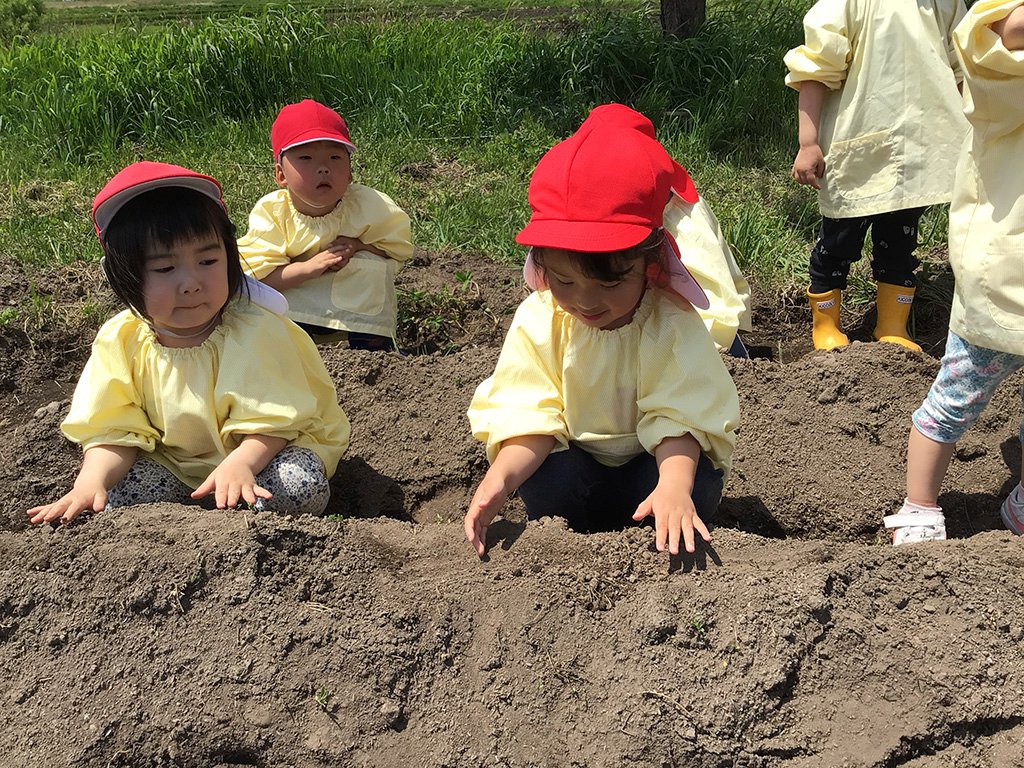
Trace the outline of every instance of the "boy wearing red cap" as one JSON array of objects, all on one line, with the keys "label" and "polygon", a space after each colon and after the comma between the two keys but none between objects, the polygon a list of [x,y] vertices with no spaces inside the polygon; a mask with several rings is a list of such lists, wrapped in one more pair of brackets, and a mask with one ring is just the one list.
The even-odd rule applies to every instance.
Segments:
[{"label": "boy wearing red cap", "polygon": [[349,424],[337,401],[336,391],[313,342],[296,325],[277,313],[286,307],[279,294],[244,277],[238,254],[235,233],[214,178],[165,163],[139,162],[118,172],[95,198],[92,218],[103,250],[103,271],[111,289],[127,308],[106,322],[97,334],[61,431],[84,449],[84,462],[71,491],[56,501],[28,510],[31,522],[68,521],[84,511],[160,502],[189,502],[212,494],[219,509],[245,502],[295,514],[322,514],[330,495],[329,482],[349,441]]},{"label": "boy wearing red cap", "polygon": [[818,0],[804,17],[805,43],[786,53],[787,84],[799,91],[799,150],[791,170],[795,181],[817,188],[822,221],[818,241],[810,253],[808,297],[812,310],[814,348],[829,350],[850,343],[840,328],[841,291],[846,288],[850,265],[859,259],[869,227],[873,242],[871,268],[877,287],[875,339],[922,351],[907,333],[907,320],[916,290],[917,224],[926,206],[950,202],[955,159],[967,129],[956,84],[961,76],[950,36],[965,11],[963,0]]},{"label": "boy wearing red cap", "polygon": [[261,198],[250,212],[248,233],[239,241],[239,248],[249,274],[284,293],[289,302],[289,316],[313,334],[348,333],[350,347],[375,350],[393,349],[398,310],[394,282],[399,267],[413,255],[409,217],[386,194],[352,181],[350,154],[354,149],[346,124],[336,112],[315,101],[308,99],[283,107],[270,130],[276,177],[281,188]]},{"label": "boy wearing red cap", "polygon": [[530,247],[524,274],[535,292],[520,305],[507,335],[494,374],[478,386],[468,412],[474,435],[486,443],[491,466],[475,492],[464,522],[465,534],[480,556],[486,551],[486,530],[510,494],[518,489],[531,519],[549,515],[563,516],[576,531],[614,530],[653,515],[658,549],[678,553],[680,538],[692,553],[695,531],[710,541],[706,523],[717,508],[734,447],[739,411],[736,389],[695,307],[708,308],[708,299],[681,262],[674,240],[663,230],[663,212],[673,188],[685,184],[679,168],[655,139],[633,126],[590,119],[571,137],[552,148],[540,161],[530,182],[531,219],[516,241]]}]

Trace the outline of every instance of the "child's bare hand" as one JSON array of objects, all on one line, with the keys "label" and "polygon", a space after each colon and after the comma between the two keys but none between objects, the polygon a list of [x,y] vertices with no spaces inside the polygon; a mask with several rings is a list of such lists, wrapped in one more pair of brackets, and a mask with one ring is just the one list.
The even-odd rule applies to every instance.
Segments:
[{"label": "child's bare hand", "polygon": [[819,180],[825,175],[825,160],[819,144],[814,144],[800,148],[792,166],[791,177],[799,183],[809,185],[816,189],[821,189]]},{"label": "child's bare hand", "polygon": [[360,239],[339,235],[331,243],[327,248],[342,248],[347,249],[351,254],[367,248]]},{"label": "child's bare hand", "polygon": [[252,471],[243,462],[234,461],[230,456],[221,463],[191,495],[192,499],[200,499],[213,492],[217,509],[233,508],[242,500],[249,504],[255,504],[258,498],[269,499],[273,496],[268,490],[258,485]]},{"label": "child's bare hand", "polygon": [[659,482],[658,486],[638,507],[632,518],[639,521],[650,515],[655,516],[656,546],[659,552],[665,551],[667,545],[670,554],[675,555],[679,553],[680,538],[682,537],[686,551],[691,553],[695,551],[695,532],[699,533],[704,541],[711,542],[711,536],[705,524],[697,514],[688,491],[680,491],[678,487]]},{"label": "child's bare hand", "polygon": [[328,271],[338,271],[347,265],[353,252],[350,248],[342,246],[336,246],[332,243],[327,249],[316,254],[305,262],[310,277],[317,277]]},{"label": "child's bare hand", "polygon": [[96,488],[74,488],[58,500],[50,504],[35,507],[30,509],[26,512],[32,524],[51,522],[58,519],[62,522],[69,522],[79,515],[82,511],[89,510],[99,512],[103,510],[107,503],[107,490],[101,487]]},{"label": "child's bare hand", "polygon": [[467,538],[479,556],[483,557],[486,552],[486,533],[489,526],[508,498],[508,494],[502,481],[485,475],[474,495],[464,520],[464,530]]}]

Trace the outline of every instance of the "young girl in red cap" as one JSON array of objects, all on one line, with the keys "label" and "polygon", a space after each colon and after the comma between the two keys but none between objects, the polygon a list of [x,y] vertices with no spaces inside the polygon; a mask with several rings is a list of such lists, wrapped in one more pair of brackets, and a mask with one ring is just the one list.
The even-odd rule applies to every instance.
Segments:
[{"label": "young girl in red cap", "polygon": [[97,335],[61,431],[84,448],[83,464],[72,489],[57,501],[28,510],[31,522],[70,521],[83,511],[165,501],[182,503],[212,495],[218,509],[246,502],[290,513],[322,513],[329,498],[329,479],[348,443],[349,424],[337,401],[336,391],[313,342],[295,324],[278,314],[287,307],[277,293],[244,278],[232,226],[224,207],[220,187],[213,178],[173,165],[141,161],[120,171],[95,198],[92,217],[103,249],[103,268],[109,285],[127,308],[103,325]]},{"label": "young girl in red cap", "polygon": [[571,528],[580,532],[614,530],[652,515],[658,549],[678,553],[680,538],[692,553],[695,533],[710,541],[706,522],[716,511],[732,455],[740,412],[735,387],[695,307],[708,307],[707,298],[681,262],[673,240],[663,231],[663,212],[673,190],[685,184],[682,171],[653,137],[620,121],[587,120],[575,135],[552,148],[539,162],[529,186],[532,217],[516,241],[530,247],[524,275],[535,292],[518,307],[493,375],[478,386],[468,413],[475,436],[485,442],[491,466],[476,491],[465,519],[465,534],[480,556],[486,551],[486,529],[511,493],[518,489],[531,519],[550,515],[565,516]]}]

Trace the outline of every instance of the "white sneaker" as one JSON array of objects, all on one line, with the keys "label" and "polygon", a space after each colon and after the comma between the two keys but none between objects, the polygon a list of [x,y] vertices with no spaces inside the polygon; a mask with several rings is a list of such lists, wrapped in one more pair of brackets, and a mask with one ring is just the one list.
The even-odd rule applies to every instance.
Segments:
[{"label": "white sneaker", "polygon": [[1024,493],[1024,489],[1019,483],[1004,501],[1001,507],[1000,512],[1001,519],[1008,530],[1017,535],[1024,535]]},{"label": "white sneaker", "polygon": [[933,540],[946,540],[946,532],[944,516],[940,507],[927,507],[910,502],[905,499],[902,507],[898,513],[884,517],[883,521],[886,528],[892,529],[892,537],[894,546]]}]

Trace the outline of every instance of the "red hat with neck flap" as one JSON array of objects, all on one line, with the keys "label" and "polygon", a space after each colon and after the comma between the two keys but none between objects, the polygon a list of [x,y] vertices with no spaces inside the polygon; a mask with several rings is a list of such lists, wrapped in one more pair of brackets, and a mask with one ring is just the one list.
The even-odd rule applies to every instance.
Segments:
[{"label": "red hat with neck flap", "polygon": [[[608,105],[593,111],[577,132],[548,151],[539,162],[530,181],[529,197],[532,213],[529,223],[515,238],[519,245],[603,253],[627,249],[640,244],[654,231],[663,228],[663,212],[682,170],[644,126],[645,117],[620,105]],[[673,237],[665,235],[667,269],[647,274],[656,286],[674,292],[696,307],[705,309],[710,305],[705,294],[683,265]],[[526,281],[534,290],[547,288],[546,278],[530,254],[523,268]]]}]

